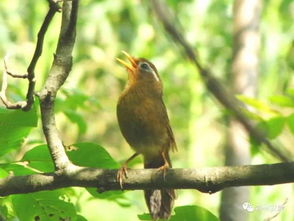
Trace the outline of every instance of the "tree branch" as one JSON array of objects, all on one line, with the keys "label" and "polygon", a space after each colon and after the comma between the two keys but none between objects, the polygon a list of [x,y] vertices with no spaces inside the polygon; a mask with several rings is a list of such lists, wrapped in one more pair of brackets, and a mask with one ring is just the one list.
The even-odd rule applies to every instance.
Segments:
[{"label": "tree branch", "polygon": [[155,13],[158,18],[162,23],[165,29],[175,42],[183,48],[186,55],[189,59],[197,68],[207,88],[220,103],[225,107],[232,112],[237,119],[246,129],[251,136],[258,141],[265,144],[270,153],[271,153],[278,158],[283,161],[290,161],[288,156],[283,153],[269,141],[263,133],[253,125],[253,124],[246,116],[242,110],[246,107],[230,93],[226,89],[222,83],[216,78],[214,76],[208,68],[203,66],[201,63],[198,55],[188,43],[182,34],[177,28],[174,23],[172,19],[172,15],[167,5],[166,5],[160,0],[151,0],[150,3]]},{"label": "tree branch", "polygon": [[26,106],[22,108],[22,109],[26,111],[30,109],[34,101],[35,78],[35,68],[38,61],[42,53],[43,48],[43,44],[45,36],[45,34],[54,16],[57,11],[60,11],[60,6],[59,8],[58,3],[53,2],[52,0],[48,0],[49,6],[49,10],[38,33],[38,38],[34,54],[32,59],[27,69],[27,76],[29,83],[27,94],[26,96],[27,102]]},{"label": "tree branch", "polygon": [[43,88],[38,95],[40,100],[43,131],[56,169],[59,173],[63,173],[63,170],[70,170],[74,167],[69,160],[65,152],[62,141],[59,136],[55,121],[54,108],[54,104],[57,92],[63,84],[68,76],[72,66],[72,54],[76,33],[76,24],[78,8],[78,0],[64,0],[62,10],[62,23],[58,43],[54,60],[47,79]]},{"label": "tree branch", "polygon": [[[213,193],[221,190],[227,187],[238,186],[261,185],[270,185],[294,182],[294,173],[289,171],[294,171],[294,162],[289,163],[269,164],[244,166],[226,167],[203,168],[195,169],[168,169],[164,178],[162,173],[156,169],[144,169],[128,170],[128,178],[124,180],[123,189],[129,190],[170,188],[179,189],[195,189],[205,193]],[[12,194],[27,193],[74,186],[85,187],[96,187],[101,192],[112,190],[120,190],[120,185],[116,178],[117,170],[98,169],[82,167],[77,166],[67,173],[60,174],[56,173],[37,174],[24,176],[10,176],[4,179],[0,179],[0,196],[6,196]]]},{"label": "tree branch", "polygon": [[[34,102],[35,77],[35,67],[38,61],[38,60],[42,53],[44,38],[47,31],[49,25],[56,12],[59,11],[59,7],[57,3],[53,2],[52,0],[48,0],[49,5],[49,9],[41,27],[38,33],[38,38],[36,46],[33,57],[27,69],[27,74],[20,75],[9,72],[4,58],[4,65],[5,71],[3,74],[3,80],[2,87],[0,95],[0,98],[8,110],[9,109],[21,109],[25,111],[30,110],[32,105]],[[26,97],[26,101],[20,101],[15,103],[11,103],[6,96],[7,84],[8,86],[7,79],[7,75],[10,75],[11,77],[18,78],[28,79],[29,84]]]},{"label": "tree branch", "polygon": [[[13,103],[12,103],[7,99],[6,94],[7,89],[8,85],[8,75],[13,76],[11,77],[21,78],[20,75],[15,75],[8,71],[7,69],[6,58],[4,58],[4,70],[2,78],[2,84],[0,94],[0,98],[7,109],[19,109],[25,106],[26,104],[26,102],[24,101],[20,101]],[[23,77],[26,78],[26,77],[27,76]]]}]

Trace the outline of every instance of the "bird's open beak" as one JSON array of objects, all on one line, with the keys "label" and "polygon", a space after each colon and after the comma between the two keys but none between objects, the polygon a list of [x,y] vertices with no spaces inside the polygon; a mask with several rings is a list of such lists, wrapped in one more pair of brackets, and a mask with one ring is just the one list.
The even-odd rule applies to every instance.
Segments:
[{"label": "bird's open beak", "polygon": [[137,66],[136,59],[127,53],[128,52],[123,51],[122,52],[127,58],[131,63],[132,64],[130,64],[123,60],[119,58],[116,58],[116,60],[127,68],[128,70],[133,71],[134,71],[134,70]]}]

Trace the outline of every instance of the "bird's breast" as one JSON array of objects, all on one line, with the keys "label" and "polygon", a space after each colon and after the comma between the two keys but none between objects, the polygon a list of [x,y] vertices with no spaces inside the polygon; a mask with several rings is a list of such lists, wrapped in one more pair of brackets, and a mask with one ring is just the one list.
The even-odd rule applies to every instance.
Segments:
[{"label": "bird's breast", "polygon": [[147,96],[139,93],[141,92],[132,91],[132,92],[122,94],[119,100],[117,107],[117,116],[120,128],[123,135],[132,148],[137,152],[141,153],[144,155],[157,155],[168,139],[168,136],[164,119],[162,119],[162,111],[165,111],[165,108],[160,106],[162,105],[161,97]]}]

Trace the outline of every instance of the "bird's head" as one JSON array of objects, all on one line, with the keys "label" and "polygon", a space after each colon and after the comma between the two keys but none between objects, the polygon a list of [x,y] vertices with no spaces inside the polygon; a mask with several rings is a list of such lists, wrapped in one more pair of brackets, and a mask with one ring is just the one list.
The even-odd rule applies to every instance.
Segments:
[{"label": "bird's head", "polygon": [[140,82],[146,82],[161,85],[161,81],[156,68],[151,62],[146,59],[142,58],[137,58],[133,57],[123,50],[122,53],[126,56],[130,63],[128,63],[125,61],[117,57],[117,61],[126,67],[129,75],[129,84]]}]

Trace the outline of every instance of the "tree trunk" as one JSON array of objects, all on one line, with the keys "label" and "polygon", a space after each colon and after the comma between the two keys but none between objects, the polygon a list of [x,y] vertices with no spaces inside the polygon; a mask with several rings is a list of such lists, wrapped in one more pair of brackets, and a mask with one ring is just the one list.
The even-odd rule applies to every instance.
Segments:
[{"label": "tree trunk", "polygon": [[[260,39],[259,32],[260,14],[261,4],[259,0],[235,0],[233,11],[233,33],[234,37],[232,70],[233,88],[235,93],[244,95],[254,97],[256,93],[257,78],[258,72],[258,56]],[[227,143],[225,151],[225,165],[242,165],[250,163],[250,145],[247,133],[239,122],[232,118],[228,122],[229,128],[227,132]],[[248,212],[242,208],[242,204],[249,201],[249,187],[235,187],[225,189],[222,193],[220,211],[220,218],[224,221],[244,221],[248,220]]]}]

